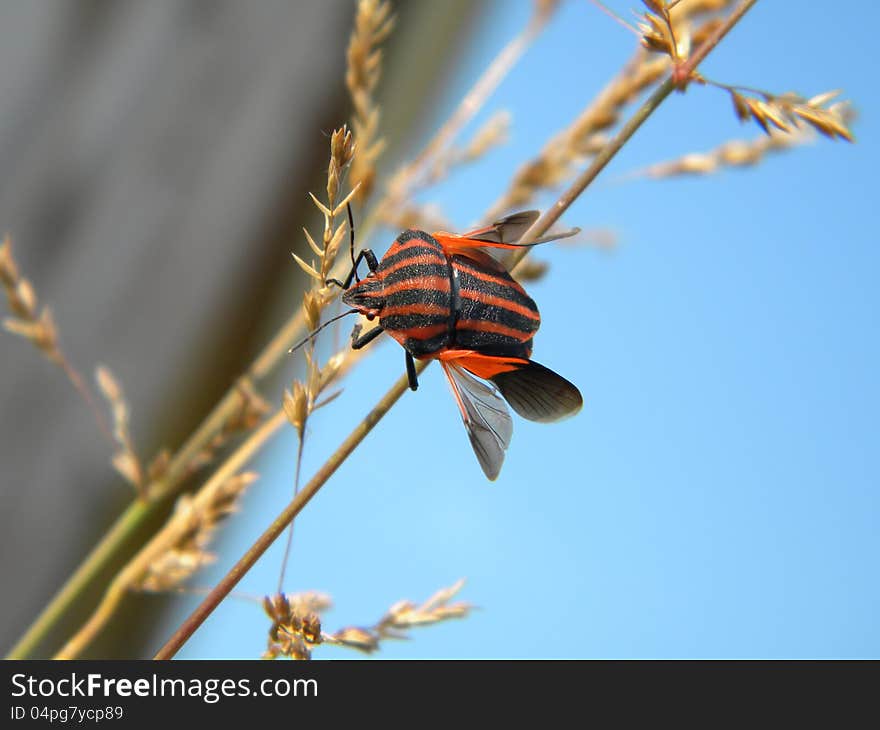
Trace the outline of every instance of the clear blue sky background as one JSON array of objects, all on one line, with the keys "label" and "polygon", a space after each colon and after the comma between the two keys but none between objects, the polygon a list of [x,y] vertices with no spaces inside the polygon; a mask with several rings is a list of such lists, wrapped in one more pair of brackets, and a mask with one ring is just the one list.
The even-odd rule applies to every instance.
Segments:
[{"label": "clear blue sky background", "polygon": [[[840,5],[761,2],[702,68],[713,79],[809,95],[841,86],[858,107],[857,146],[824,141],[768,160],[757,168],[701,178],[619,183],[616,178],[646,164],[761,133],[734,120],[726,95],[701,87],[671,98],[564,219],[570,225],[611,227],[621,239],[615,252],[548,246],[536,254],[551,265],[549,276],[528,288],[544,316],[533,356],[580,385],[587,405],[577,418],[549,427],[516,419],[513,442],[498,482],[484,481],[439,368],[431,368],[317,497],[298,523],[288,590],[323,589],[336,601],[325,628],[373,622],[398,598],[422,599],[462,576],[469,580],[461,596],[481,608],[467,620],[416,630],[412,641],[386,644],[380,657],[880,657],[878,414],[880,410],[877,277],[880,267],[876,233],[877,85],[872,54],[880,13],[872,1]],[[466,227],[496,198],[515,166],[576,115],[627,57],[634,39],[586,1],[570,0],[477,121],[501,107],[513,112],[512,143],[446,183],[434,196],[456,222]],[[307,477],[403,370],[403,352],[391,342],[379,347],[347,381],[344,396],[314,419],[303,467]],[[296,443],[289,429],[257,467],[263,477],[222,541],[222,559],[203,581],[216,580],[289,499]],[[255,657],[263,650],[267,625],[258,606],[230,599],[185,647],[182,657]],[[528,2],[498,2],[454,76],[441,104],[448,110],[529,13]],[[281,553],[275,548],[242,583],[242,590],[260,594],[275,590]],[[325,647],[320,657],[350,657],[352,653]],[[638,3],[612,3],[623,14]]]}]

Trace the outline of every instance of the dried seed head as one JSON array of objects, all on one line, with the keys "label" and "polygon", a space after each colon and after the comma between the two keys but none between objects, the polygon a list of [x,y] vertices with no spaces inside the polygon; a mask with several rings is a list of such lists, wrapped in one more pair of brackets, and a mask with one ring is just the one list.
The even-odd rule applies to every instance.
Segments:
[{"label": "dried seed head", "polygon": [[328,201],[332,209],[335,205],[342,178],[345,170],[351,162],[354,152],[353,136],[347,126],[343,126],[335,130],[331,136],[327,189]]},{"label": "dried seed head", "polygon": [[166,474],[171,461],[171,451],[167,448],[162,448],[156,455],[147,467],[148,480],[152,483],[163,478]]},{"label": "dried seed head", "polygon": [[637,98],[641,93],[658,82],[670,67],[670,59],[651,56],[640,50],[625,68],[574,121],[545,144],[539,155],[522,166],[515,174],[506,192],[493,205],[485,216],[486,221],[498,219],[507,211],[516,209],[528,204],[542,190],[556,186],[571,175],[576,165],[586,157],[594,155],[605,143],[603,132],[618,123],[622,109]]},{"label": "dried seed head", "polygon": [[117,471],[130,483],[139,489],[144,485],[144,472],[140,460],[135,452],[129,430],[129,409],[120,385],[109,369],[103,366],[97,366],[95,375],[96,381],[99,389],[110,405],[113,424],[113,436],[118,448],[112,458],[112,462]]},{"label": "dried seed head", "polygon": [[20,277],[18,269],[12,254],[11,243],[10,237],[6,235],[0,249],[0,282],[5,287],[13,287]]},{"label": "dried seed head", "polygon": [[341,128],[335,129],[331,137],[327,188],[328,200],[332,209],[334,207],[345,169],[351,162],[354,150],[351,133],[345,124]]},{"label": "dried seed head", "polygon": [[170,590],[176,588],[202,566],[214,562],[215,556],[206,549],[210,542],[220,522],[236,510],[241,497],[247,488],[258,476],[253,472],[246,472],[229,478],[198,493],[195,497],[184,495],[178,499],[173,515],[156,539],[167,538],[168,547],[151,561],[145,573],[134,587],[141,590],[153,592]]},{"label": "dried seed head", "polygon": [[283,398],[283,405],[286,417],[302,439],[305,423],[308,416],[308,400],[306,388],[300,381],[294,381],[292,387],[292,391],[285,391]]},{"label": "dried seed head", "polygon": [[267,650],[264,656],[271,658],[282,656],[302,660],[311,658],[311,648],[322,642],[321,622],[318,613],[303,610],[303,602],[291,600],[284,594],[280,594],[264,598],[263,607],[271,620]]},{"label": "dried seed head", "polygon": [[[826,92],[807,99],[793,92],[777,95],[766,92],[753,92],[721,85],[730,95],[737,118],[743,121],[752,119],[769,135],[772,127],[787,133],[793,133],[805,124],[822,134],[832,139],[838,138],[853,142],[854,140],[849,124],[853,116],[848,104],[841,102],[828,104],[839,95],[839,91]],[[760,94],[760,98],[756,96],[747,93]]]},{"label": "dried seed head", "polygon": [[329,358],[321,370],[318,391],[319,393],[323,393],[330,384],[334,381],[346,359],[348,350],[338,352]]},{"label": "dried seed head", "polygon": [[351,131],[348,128],[344,123],[343,126],[335,130],[331,137],[331,157],[336,163],[337,169],[344,169],[351,162],[354,152],[354,143]]},{"label": "dried seed head", "polygon": [[365,628],[357,627],[347,627],[329,635],[325,635],[325,641],[340,645],[370,654],[378,650],[380,646],[380,638],[374,633]]},{"label": "dried seed head", "polygon": [[293,258],[303,271],[315,280],[323,284],[323,280],[320,273],[312,266],[308,264],[296,254],[292,253]]},{"label": "dried seed head", "polygon": [[358,198],[361,203],[370,193],[374,183],[376,162],[383,148],[383,142],[378,138],[379,110],[374,99],[374,92],[381,75],[382,55],[379,46],[391,32],[394,22],[390,3],[383,0],[359,0],[353,29],[347,51],[346,82],[354,108],[352,126],[358,151],[353,160],[351,174],[353,183],[359,186]]},{"label": "dried seed head", "polygon": [[341,244],[344,239],[347,232],[348,223],[344,222],[339,225],[326,245],[322,261],[322,277],[325,281],[334,264]]},{"label": "dried seed head", "polygon": [[315,290],[310,290],[305,293],[303,297],[303,309],[305,316],[307,328],[311,331],[317,329],[320,323],[321,305],[322,303],[319,295]]}]

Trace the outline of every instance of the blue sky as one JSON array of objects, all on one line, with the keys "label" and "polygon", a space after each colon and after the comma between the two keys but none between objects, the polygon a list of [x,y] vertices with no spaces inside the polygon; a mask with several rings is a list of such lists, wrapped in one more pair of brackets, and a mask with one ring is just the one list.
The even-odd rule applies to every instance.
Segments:
[{"label": "blue sky", "polygon": [[[670,99],[564,218],[569,225],[613,228],[620,240],[614,252],[546,245],[536,255],[551,265],[547,277],[527,287],[544,317],[533,357],[579,385],[586,403],[578,417],[552,426],[515,419],[512,445],[498,482],[487,483],[476,463],[441,371],[431,368],[325,487],[298,521],[288,590],[317,589],[331,593],[337,607],[325,617],[326,628],[371,623],[399,598],[422,600],[442,586],[467,577],[462,597],[480,607],[469,619],[414,631],[412,641],[386,644],[380,657],[860,657],[880,655],[878,564],[878,414],[880,410],[877,277],[880,265],[873,213],[877,169],[876,80],[867,56],[880,15],[874,2],[793,11],[789,3],[760,3],[702,67],[710,78],[807,95],[842,87],[858,108],[857,145],[823,141],[767,160],[757,168],[671,181],[619,181],[624,174],[647,164],[761,133],[735,121],[725,94],[697,87]],[[570,0],[475,122],[502,108],[513,112],[511,144],[449,180],[431,197],[464,228],[493,202],[517,165],[578,113],[630,53],[633,38],[586,2]],[[383,343],[347,380],[343,396],[313,419],[303,469],[309,476],[403,370],[403,353],[394,342]],[[221,543],[222,558],[203,580],[210,584],[246,549],[290,497],[295,441],[289,429],[255,467],[263,475]],[[187,645],[180,657],[255,657],[264,647],[267,626],[259,607],[229,599]],[[448,110],[529,13],[528,2],[498,2],[453,77],[440,105]],[[243,591],[273,592],[280,562],[280,543],[245,577]],[[350,657],[350,653],[327,647],[318,657]],[[622,15],[637,4],[611,3]],[[163,634],[183,617],[170,617]]]}]

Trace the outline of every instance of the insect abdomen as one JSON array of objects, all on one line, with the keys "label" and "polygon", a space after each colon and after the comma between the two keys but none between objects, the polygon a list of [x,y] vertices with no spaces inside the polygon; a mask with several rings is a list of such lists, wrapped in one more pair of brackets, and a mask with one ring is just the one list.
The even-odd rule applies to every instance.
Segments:
[{"label": "insect abdomen", "polygon": [[409,229],[398,237],[383,259],[376,273],[383,286],[384,303],[379,321],[382,327],[416,357],[431,355],[449,344],[453,327],[453,311],[449,264],[440,244],[428,233]]},{"label": "insect abdomen", "polygon": [[508,354],[512,356],[528,357],[531,353],[533,336],[540,324],[540,316],[534,302],[525,292],[520,285],[504,272],[487,269],[472,259],[457,254],[452,260],[458,275],[458,315],[455,325],[455,347],[459,349]]}]

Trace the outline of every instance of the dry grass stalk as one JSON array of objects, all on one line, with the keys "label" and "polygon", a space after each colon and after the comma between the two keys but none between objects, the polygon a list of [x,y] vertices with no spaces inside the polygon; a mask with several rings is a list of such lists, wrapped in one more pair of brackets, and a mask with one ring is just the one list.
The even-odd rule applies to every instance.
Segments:
[{"label": "dry grass stalk", "polygon": [[132,589],[154,592],[174,590],[201,567],[214,561],[215,557],[207,548],[220,522],[237,510],[241,496],[258,475],[253,472],[245,472],[226,479],[194,497],[185,494],[179,498],[172,516],[163,528],[165,535],[166,549],[151,558],[139,580],[131,585]]},{"label": "dry grass stalk", "polygon": [[648,9],[643,15],[639,27],[643,47],[653,52],[666,53],[675,63],[688,54],[689,45],[679,45],[684,39],[680,37],[677,40],[669,3],[664,0],[641,0]]},{"label": "dry grass stalk", "polygon": [[36,294],[30,282],[21,276],[12,253],[11,242],[8,235],[0,247],[0,281],[6,293],[8,304],[13,316],[4,319],[4,326],[7,331],[27,339],[51,361],[60,366],[65,360],[59,346],[57,330],[50,310],[46,305],[39,311]]},{"label": "dry grass stalk", "polygon": [[501,110],[492,115],[476,132],[467,144],[461,147],[452,146],[440,154],[433,160],[422,181],[410,190],[411,194],[424,186],[435,185],[449,175],[453,168],[479,160],[494,148],[503,144],[508,140],[511,122],[511,114],[505,110]]},{"label": "dry grass stalk", "polygon": [[95,378],[100,391],[108,402],[111,408],[113,427],[113,436],[118,447],[112,458],[112,463],[114,467],[138,492],[143,497],[143,493],[145,473],[141,461],[134,448],[129,429],[129,408],[120,385],[109,369],[104,366],[97,366]]},{"label": "dry grass stalk", "polygon": [[[339,194],[345,170],[361,155],[360,149],[356,156],[351,132],[344,126],[334,131],[331,137],[327,181],[327,206],[312,195],[312,200],[323,216],[324,222],[320,246],[305,228],[304,233],[308,244],[317,259],[308,264],[297,255],[293,255],[298,264],[312,279],[311,287],[304,293],[302,306],[308,330],[318,329],[322,312],[336,297],[336,290],[326,282],[335,264],[340,247],[348,228],[347,222],[336,224],[336,220],[343,215],[346,207],[359,188],[354,188],[340,201]],[[306,376],[304,381],[294,381],[291,390],[284,392],[284,409],[289,421],[293,425],[302,441],[308,417],[322,402],[319,398],[334,380],[342,363],[342,357],[339,353],[330,358],[323,367],[319,366],[315,355],[313,338],[306,342]]]},{"label": "dry grass stalk", "polygon": [[725,168],[753,166],[759,164],[769,153],[785,151],[795,146],[806,144],[816,138],[808,129],[800,128],[789,134],[771,129],[767,135],[751,140],[731,140],[706,153],[690,153],[676,159],[652,165],[625,177],[646,177],[657,179],[686,175],[707,175],[716,173]]},{"label": "dry grass stalk", "polygon": [[[507,212],[530,204],[541,191],[555,188],[571,176],[576,168],[587,158],[594,156],[608,141],[605,134],[619,124],[624,109],[646,91],[657,84],[672,66],[671,58],[652,56],[644,47],[640,47],[617,75],[569,126],[551,138],[537,156],[520,167],[506,190],[486,213],[485,220],[495,220]],[[733,0],[683,0],[678,3],[645,3],[650,7],[662,7],[676,38],[679,56],[686,54],[692,45],[700,45],[721,21],[713,17],[705,17],[724,10]],[[665,28],[666,19],[659,24]]]},{"label": "dry grass stalk", "polygon": [[12,316],[4,319],[3,324],[6,330],[30,341],[51,362],[61,368],[70,382],[83,398],[91,410],[101,431],[112,441],[113,437],[106,419],[93,393],[80,374],[67,359],[60,347],[58,332],[50,308],[46,306],[39,308],[35,290],[28,280],[21,276],[12,252],[11,242],[8,235],[0,247],[0,284],[4,289]]},{"label": "dry grass stalk", "polygon": [[[290,596],[280,593],[264,599],[264,609],[272,621],[269,631],[268,647],[263,658],[288,657],[294,659],[310,659],[313,649],[321,643],[337,645],[367,653],[373,653],[379,650],[382,641],[386,639],[408,639],[408,630],[452,619],[467,617],[473,607],[465,602],[450,603],[464,585],[464,580],[459,580],[452,586],[440,590],[419,606],[405,599],[393,605],[378,622],[370,626],[349,626],[333,633],[322,633],[320,614],[330,608],[329,600],[323,603],[313,599],[314,594],[301,594]],[[322,599],[327,599],[321,594],[316,594]]]},{"label": "dry grass stalk", "polygon": [[[505,143],[509,137],[511,114],[506,111],[499,111],[490,117],[464,146],[460,147],[453,146],[439,153],[431,162],[423,177],[418,181],[413,183],[406,195],[411,196],[424,188],[435,185],[445,179],[458,167],[475,162],[483,157],[493,149]],[[408,198],[393,206],[383,204],[378,207],[377,212],[378,221],[392,230],[404,230],[410,228],[427,231],[451,230],[453,227],[436,204],[418,204]]]},{"label": "dry grass stalk", "polygon": [[654,85],[670,69],[667,59],[650,58],[643,52],[637,52],[623,70],[571,124],[548,141],[537,156],[520,167],[505,192],[487,211],[485,220],[499,219],[505,212],[528,205],[540,191],[553,188],[563,182],[584,159],[595,154],[607,141],[603,133],[617,124],[623,109],[644,91]]},{"label": "dry grass stalk", "polygon": [[399,210],[411,205],[412,192],[423,186],[423,177],[430,174],[433,166],[446,155],[446,151],[463,128],[480,110],[497,87],[543,30],[559,5],[558,0],[535,0],[532,13],[525,27],[505,45],[465,95],[449,118],[443,123],[425,147],[416,157],[396,171],[390,178],[381,201],[377,204],[372,219],[368,219],[366,228],[376,221],[393,221]]},{"label": "dry grass stalk", "polygon": [[733,4],[733,0],[674,0],[670,2],[663,0],[641,0],[649,10],[642,15],[638,30],[642,47],[652,52],[666,54],[674,64],[687,57],[692,47],[698,47],[722,21],[716,17],[710,18],[699,25],[694,26],[694,22],[708,15],[713,17]]},{"label": "dry grass stalk", "polygon": [[354,107],[352,125],[359,150],[358,156],[353,165],[351,173],[353,186],[359,186],[358,199],[361,203],[369,196],[375,181],[376,163],[384,147],[384,142],[379,135],[380,110],[374,98],[375,89],[381,76],[382,56],[380,45],[389,35],[394,24],[390,3],[384,0],[359,0],[353,30],[348,44],[346,82]]},{"label": "dry grass stalk", "polygon": [[[243,379],[234,386],[240,397],[237,406],[233,408],[214,434],[201,449],[187,462],[187,472],[192,473],[211,463],[219,451],[228,444],[231,439],[240,434],[249,432],[262,422],[265,417],[272,411],[272,407],[257,391],[249,380]],[[151,466],[150,475],[150,483],[154,483],[165,476],[165,470],[153,471]],[[170,453],[167,460],[170,462]]]},{"label": "dry grass stalk", "polygon": [[[310,265],[293,253],[298,264],[312,278],[311,287],[304,293],[302,307],[308,329],[314,331],[319,327],[321,315],[328,304],[336,298],[336,291],[326,283],[332,271],[342,242],[348,229],[348,222],[335,223],[364,182],[359,183],[340,201],[339,196],[344,175],[349,166],[354,169],[363,152],[359,147],[356,155],[351,132],[344,126],[332,133],[326,185],[327,205],[323,204],[312,194],[312,200],[323,216],[324,222],[320,246],[306,228],[304,234],[308,245],[317,258]],[[285,390],[283,397],[283,409],[288,420],[297,432],[298,445],[294,481],[294,494],[298,493],[306,425],[311,414],[331,401],[339,393],[320,398],[337,377],[346,356],[345,352],[335,354],[322,367],[318,364],[314,340],[310,338],[305,346],[306,375],[304,380],[295,380],[290,390]],[[279,577],[279,592],[281,591],[293,534],[293,523],[288,530],[288,543]]]},{"label": "dry grass stalk", "polygon": [[808,99],[793,92],[776,95],[768,92],[741,88],[708,82],[727,91],[730,95],[736,116],[741,121],[755,120],[768,135],[772,126],[785,133],[794,133],[805,124],[832,140],[840,138],[853,143],[854,139],[848,123],[851,118],[850,106],[845,102],[830,103],[840,94],[839,90],[822,93]]}]

